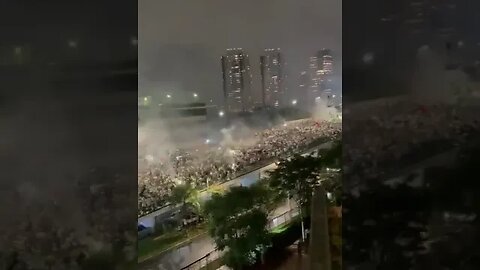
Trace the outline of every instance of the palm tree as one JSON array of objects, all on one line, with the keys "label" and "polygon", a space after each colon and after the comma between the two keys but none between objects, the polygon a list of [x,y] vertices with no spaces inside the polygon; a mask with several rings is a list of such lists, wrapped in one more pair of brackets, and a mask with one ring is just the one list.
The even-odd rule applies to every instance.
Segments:
[{"label": "palm tree", "polygon": [[182,184],[174,187],[171,194],[170,198],[170,202],[176,205],[181,204],[181,209],[180,213],[182,219],[186,214],[189,206],[192,206],[195,210],[196,214],[200,215],[201,209],[199,198],[199,194],[198,190],[194,188],[191,184]]}]

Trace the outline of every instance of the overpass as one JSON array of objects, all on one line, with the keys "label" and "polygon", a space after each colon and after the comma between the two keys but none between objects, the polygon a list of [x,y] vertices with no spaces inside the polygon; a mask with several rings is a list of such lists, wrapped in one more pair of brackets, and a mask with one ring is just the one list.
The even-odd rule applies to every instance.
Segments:
[{"label": "overpass", "polygon": [[[275,161],[256,169],[255,169],[241,175],[236,178],[218,185],[221,189],[225,190],[231,187],[236,186],[249,186],[255,183],[259,180],[264,176],[266,172],[276,168],[276,161]],[[181,205],[171,206],[173,205],[168,205],[164,207],[144,216],[140,217],[138,220],[138,224],[142,224],[146,227],[155,228],[156,222],[163,220],[169,217],[177,210],[181,207]],[[332,142],[327,142],[311,148],[306,151],[304,151],[302,155],[306,155],[310,154],[315,151],[321,149],[329,148],[332,144]],[[208,199],[210,195],[205,189],[200,192],[200,200],[204,200]]]}]

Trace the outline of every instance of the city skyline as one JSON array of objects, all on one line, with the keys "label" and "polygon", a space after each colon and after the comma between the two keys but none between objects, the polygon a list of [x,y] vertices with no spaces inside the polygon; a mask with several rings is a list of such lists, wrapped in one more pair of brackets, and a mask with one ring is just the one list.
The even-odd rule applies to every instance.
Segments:
[{"label": "city skyline", "polygon": [[[207,96],[200,94],[197,89],[188,91],[175,91],[173,87],[166,87],[149,93],[139,92],[139,100],[146,97],[153,98],[154,102],[167,103],[179,103],[204,102],[208,104],[227,108],[236,102],[231,101],[236,98],[239,107],[231,110],[237,112],[244,112],[260,106],[277,108],[289,106],[294,102],[296,107],[298,100],[301,107],[309,108],[320,98],[329,100],[336,95],[341,96],[341,85],[336,84],[332,81],[341,77],[335,71],[336,62],[332,55],[332,50],[324,48],[316,51],[303,66],[310,72],[301,71],[299,75],[294,73],[289,77],[285,73],[286,62],[280,48],[269,48],[263,49],[263,54],[257,59],[251,59],[248,52],[241,48],[228,48],[220,58],[220,67],[218,72],[221,72],[222,92],[223,97],[215,101]],[[251,79],[259,75],[261,82],[260,88],[254,88]],[[288,98],[288,85],[294,85],[295,92],[293,97]],[[258,61],[259,71],[252,70],[251,64]],[[244,76],[248,76],[248,80],[244,80]],[[233,80],[236,75],[238,82]],[[298,84],[302,80],[306,82]],[[312,102],[304,102],[308,99]],[[245,99],[242,97],[246,93]]]},{"label": "city skyline", "polygon": [[[280,47],[287,63],[286,74],[292,78],[288,83],[288,88],[293,91],[296,86],[296,76],[304,69],[309,56],[313,55],[319,48],[330,48],[337,53],[336,57],[341,62],[341,3],[334,0],[328,0],[320,2],[311,0],[304,1],[300,4],[292,1],[281,0],[277,1],[245,1],[240,5],[233,5],[233,1],[215,1],[207,7],[197,1],[183,1],[165,4],[150,0],[139,1],[139,34],[138,38],[139,64],[139,93],[145,92],[150,93],[159,89],[174,89],[179,92],[198,92],[202,99],[213,99],[214,103],[222,103],[222,78],[219,60],[226,48],[241,47],[249,54],[251,60],[252,80],[252,87],[256,90],[254,98],[258,101],[261,97],[261,81],[259,57],[263,54],[264,49]],[[170,28],[171,24],[177,26],[174,31]],[[337,70],[341,70],[340,64]]]}]

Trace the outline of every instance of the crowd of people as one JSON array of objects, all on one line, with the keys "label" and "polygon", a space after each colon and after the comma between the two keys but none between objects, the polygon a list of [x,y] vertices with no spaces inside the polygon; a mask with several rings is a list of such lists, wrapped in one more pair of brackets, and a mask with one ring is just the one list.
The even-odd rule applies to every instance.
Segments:
[{"label": "crowd of people", "polygon": [[[363,113],[349,112],[344,141],[346,153],[345,158],[345,172],[347,176],[355,178],[356,182],[366,178],[376,178],[390,173],[389,168],[412,165],[422,160],[441,153],[466,141],[472,133],[479,130],[479,125],[474,119],[475,113],[470,108],[441,104],[425,104],[408,100],[396,100],[398,101],[378,105]],[[350,136],[354,134],[361,134],[361,136]]]},{"label": "crowd of people", "polygon": [[101,265],[106,263],[112,265],[120,265],[131,261],[135,262],[136,254],[136,233],[135,228],[131,222],[135,215],[135,209],[127,206],[135,201],[135,194],[130,191],[136,184],[130,184],[119,176],[103,174],[96,170],[92,170],[88,174],[76,179],[69,179],[77,183],[69,194],[64,195],[70,199],[63,198],[60,205],[56,201],[60,195],[45,191],[40,191],[38,187],[23,185],[9,198],[15,205],[17,215],[8,220],[3,220],[2,228],[8,227],[8,231],[0,231],[0,269],[24,270],[31,269],[69,270],[90,269],[92,265]]},{"label": "crowd of people", "polygon": [[138,182],[138,199],[139,217],[147,214],[169,203],[169,196],[175,185],[187,183],[199,189],[205,188],[209,185],[223,182],[234,178],[243,172],[251,170],[276,158],[299,151],[323,140],[329,139],[340,134],[342,124],[330,122],[318,122],[310,119],[291,122],[256,132],[250,138],[219,143],[201,151],[197,149],[183,150],[177,150],[170,153],[165,153],[164,157],[142,156],[139,167]]}]

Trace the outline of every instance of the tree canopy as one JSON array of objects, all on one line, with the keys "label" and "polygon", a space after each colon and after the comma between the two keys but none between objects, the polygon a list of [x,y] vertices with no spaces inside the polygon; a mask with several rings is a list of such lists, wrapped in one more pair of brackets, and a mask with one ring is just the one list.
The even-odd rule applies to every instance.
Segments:
[{"label": "tree canopy", "polygon": [[170,201],[174,204],[181,204],[182,206],[182,211],[184,214],[186,210],[188,206],[191,206],[195,208],[198,214],[200,211],[199,192],[196,188],[189,184],[182,184],[176,186],[172,189],[172,193],[170,197]]},{"label": "tree canopy", "polygon": [[326,190],[333,195],[338,194],[338,196],[333,196],[339,198],[341,193],[341,188],[340,173],[342,148],[340,142],[336,141],[331,148],[318,152],[317,155],[310,155],[306,156],[298,155],[288,159],[281,160],[278,164],[277,168],[269,173],[267,181],[270,187],[280,196],[293,198],[302,209],[308,209],[310,205],[313,191],[316,185],[323,184]]},{"label": "tree canopy", "polygon": [[224,260],[227,265],[236,269],[240,268],[244,265],[248,265],[254,263],[257,257],[263,253],[265,249],[269,246],[270,240],[267,228],[268,220],[266,205],[269,199],[268,192],[262,185],[254,185],[250,187],[232,187],[229,191],[224,194],[213,194],[211,200],[207,201],[205,205],[205,212],[208,222],[208,231],[210,235],[214,240],[219,250],[225,250]]}]

